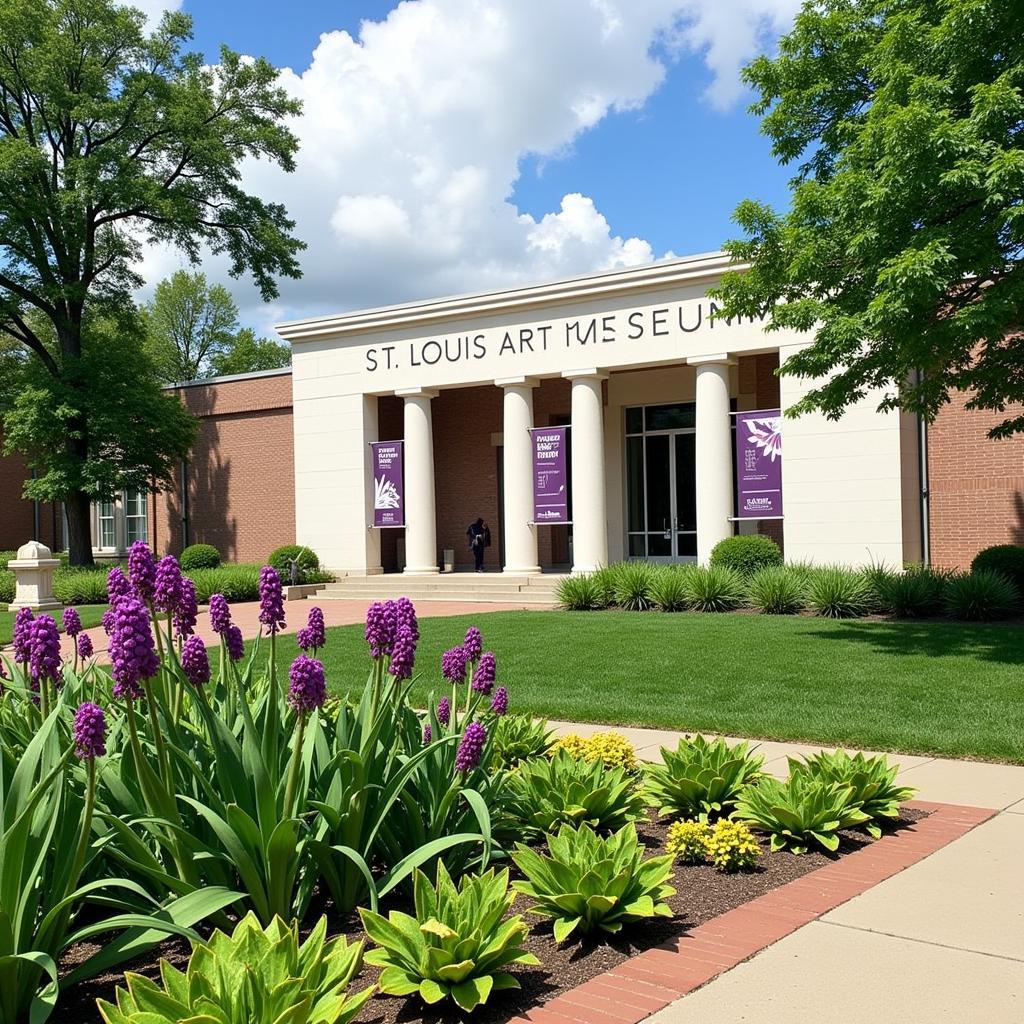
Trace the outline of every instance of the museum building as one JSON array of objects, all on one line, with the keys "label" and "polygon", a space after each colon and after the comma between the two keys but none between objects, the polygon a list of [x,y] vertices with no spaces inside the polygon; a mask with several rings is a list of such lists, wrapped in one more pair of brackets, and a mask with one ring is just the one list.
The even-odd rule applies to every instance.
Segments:
[{"label": "museum building", "polygon": [[[227,561],[259,561],[278,545],[295,541],[314,548],[326,568],[357,576],[399,571],[420,575],[471,565],[466,526],[481,516],[492,530],[486,567],[520,575],[545,570],[586,570],[618,560],[705,561],[716,542],[736,532],[761,532],[778,540],[788,559],[847,564],[929,562],[962,567],[986,544],[1024,542],[1024,439],[993,441],[985,437],[996,416],[966,410],[960,395],[926,429],[911,413],[877,411],[881,394],[869,395],[834,422],[817,415],[778,419],[809,385],[774,372],[808,338],[786,330],[766,331],[766,320],[721,318],[708,294],[729,264],[719,252],[530,286],[288,322],[277,328],[293,349],[292,369],[184,384],[175,389],[200,422],[199,439],[170,493],[121,495],[95,507],[94,542],[97,556],[118,557],[135,538],[146,537],[159,552],[179,552],[187,543],[212,543]],[[60,510],[18,499],[25,469],[18,458],[0,459],[1,548],[14,548],[31,535],[61,548]],[[541,459],[552,457],[562,510],[540,505]],[[744,477],[755,455],[769,471]]]}]

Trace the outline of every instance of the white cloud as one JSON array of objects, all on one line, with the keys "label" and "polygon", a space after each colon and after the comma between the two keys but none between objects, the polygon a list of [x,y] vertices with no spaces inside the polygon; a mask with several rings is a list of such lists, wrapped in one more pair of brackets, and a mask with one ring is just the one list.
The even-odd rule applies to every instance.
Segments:
[{"label": "white cloud", "polygon": [[[649,261],[657,256],[645,239],[619,236],[588,196],[567,194],[558,209],[536,218],[517,209],[510,199],[525,155],[558,158],[579,136],[613,112],[639,109],[663,81],[673,56],[687,49],[700,52],[714,76],[708,99],[719,107],[738,95],[736,70],[790,14],[794,0],[478,0],[404,0],[382,22],[364,22],[357,37],[341,30],[323,34],[305,72],[284,71],[281,83],[305,105],[293,127],[301,142],[297,169],[291,176],[255,161],[243,169],[246,188],[284,203],[309,247],[302,256],[303,280],[282,282],[280,307],[289,315],[307,315],[510,284]],[[231,283],[249,321],[265,323],[267,312],[250,286]],[[150,283],[179,265],[176,255],[149,251],[143,271]],[[222,264],[212,260],[208,272],[223,279]]]},{"label": "white cloud", "polygon": [[182,0],[143,0],[125,0],[124,6],[130,6],[140,10],[146,17],[149,27],[155,27],[165,11],[172,11],[179,10],[182,5]]}]

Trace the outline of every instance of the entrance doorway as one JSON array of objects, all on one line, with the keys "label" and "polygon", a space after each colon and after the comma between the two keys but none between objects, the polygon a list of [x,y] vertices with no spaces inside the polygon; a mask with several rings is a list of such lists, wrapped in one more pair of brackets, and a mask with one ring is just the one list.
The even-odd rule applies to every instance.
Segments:
[{"label": "entrance doorway", "polygon": [[675,403],[666,405],[626,408],[626,442],[628,553],[630,558],[642,558],[657,562],[691,562],[697,559],[695,453],[695,403]]}]

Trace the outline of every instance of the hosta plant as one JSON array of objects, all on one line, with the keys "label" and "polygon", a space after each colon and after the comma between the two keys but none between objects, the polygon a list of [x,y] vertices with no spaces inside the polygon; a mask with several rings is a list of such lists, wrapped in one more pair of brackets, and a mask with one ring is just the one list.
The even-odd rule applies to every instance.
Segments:
[{"label": "hosta plant", "polygon": [[744,790],[737,802],[733,817],[770,836],[772,851],[788,849],[795,854],[805,853],[812,845],[818,844],[831,852],[839,847],[839,830],[864,826],[870,819],[857,802],[852,786],[813,778],[802,772],[791,774],[784,783],[768,775]]},{"label": "hosta plant", "polygon": [[327,921],[322,916],[305,942],[300,942],[297,921],[289,925],[277,917],[264,929],[251,911],[235,928],[230,936],[217,929],[208,941],[197,943],[184,973],[165,960],[160,961],[161,984],[134,973],[125,974],[127,987],[117,989],[116,1005],[98,999],[101,1016],[107,1024],[178,1024],[184,1020],[198,1024],[247,1024],[254,1021],[295,1024],[349,1024],[373,992],[372,985],[351,997],[346,990],[362,965],[362,943],[348,944],[342,936],[326,939]]},{"label": "hosta plant", "polygon": [[884,754],[870,758],[859,752],[853,756],[839,749],[833,752],[822,751],[801,761],[789,758],[790,774],[805,774],[811,778],[852,787],[853,798],[870,820],[865,823],[865,830],[876,839],[882,834],[878,819],[898,819],[901,803],[911,798],[916,791],[913,787],[898,786],[895,781],[899,769],[898,765],[890,766]]},{"label": "hosta plant", "polygon": [[498,720],[495,726],[493,752],[494,768],[513,768],[524,760],[545,755],[553,744],[553,735],[546,720],[534,718],[528,715],[516,714],[508,714]]},{"label": "hosta plant", "polygon": [[509,870],[464,876],[457,888],[442,863],[438,862],[436,886],[419,870],[414,875],[415,917],[393,910],[386,918],[362,908],[360,912],[366,932],[377,946],[366,955],[367,962],[382,968],[379,983],[382,994],[404,996],[416,993],[429,1005],[450,998],[467,1013],[487,1001],[493,991],[520,988],[518,980],[504,969],[512,964],[539,965],[537,958],[522,947],[529,930],[520,916],[505,917],[516,895],[509,887]]},{"label": "hosta plant", "polygon": [[509,804],[513,830],[520,835],[536,837],[552,831],[561,823],[586,824],[600,831],[612,831],[644,815],[644,800],[624,767],[606,768],[602,761],[580,761],[563,748],[552,757],[525,761],[508,780]]},{"label": "hosta plant", "polygon": [[556,834],[547,836],[548,856],[519,843],[512,858],[526,878],[514,883],[515,888],[536,902],[531,912],[554,919],[554,938],[561,943],[575,931],[585,934],[598,930],[617,934],[625,925],[657,916],[672,917],[672,910],[665,901],[676,892],[669,884],[672,877],[672,855],[662,855],[644,860],[644,847],[639,841],[634,824],[629,824],[605,839],[585,825],[577,829],[564,824]]},{"label": "hosta plant", "polygon": [[644,766],[646,795],[650,803],[658,809],[659,816],[671,815],[706,820],[710,817],[727,815],[745,786],[758,776],[764,758],[751,755],[746,741],[731,746],[722,738],[711,741],[700,735],[691,738],[682,737],[675,751],[665,747],[661,749],[662,762]]}]

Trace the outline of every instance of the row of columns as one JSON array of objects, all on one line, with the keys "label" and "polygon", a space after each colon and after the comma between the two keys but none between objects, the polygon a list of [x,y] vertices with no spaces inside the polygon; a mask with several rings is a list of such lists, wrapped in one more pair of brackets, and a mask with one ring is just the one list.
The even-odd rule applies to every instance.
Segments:
[{"label": "row of columns", "polygon": [[[608,532],[603,383],[607,375],[594,368],[562,374],[571,381],[571,431],[573,543],[573,572],[588,572],[608,564]],[[728,356],[720,355],[690,362],[696,367],[696,454],[698,561],[705,564],[715,543],[732,533],[732,462]],[[533,520],[533,448],[529,430],[534,426],[533,391],[539,382],[536,378],[522,376],[495,381],[503,390],[503,454],[504,502],[502,525],[505,547],[505,572],[519,575],[539,572],[537,529]],[[406,540],[406,575],[437,574],[437,535],[431,402],[438,392],[427,388],[396,391],[404,401]]]}]

